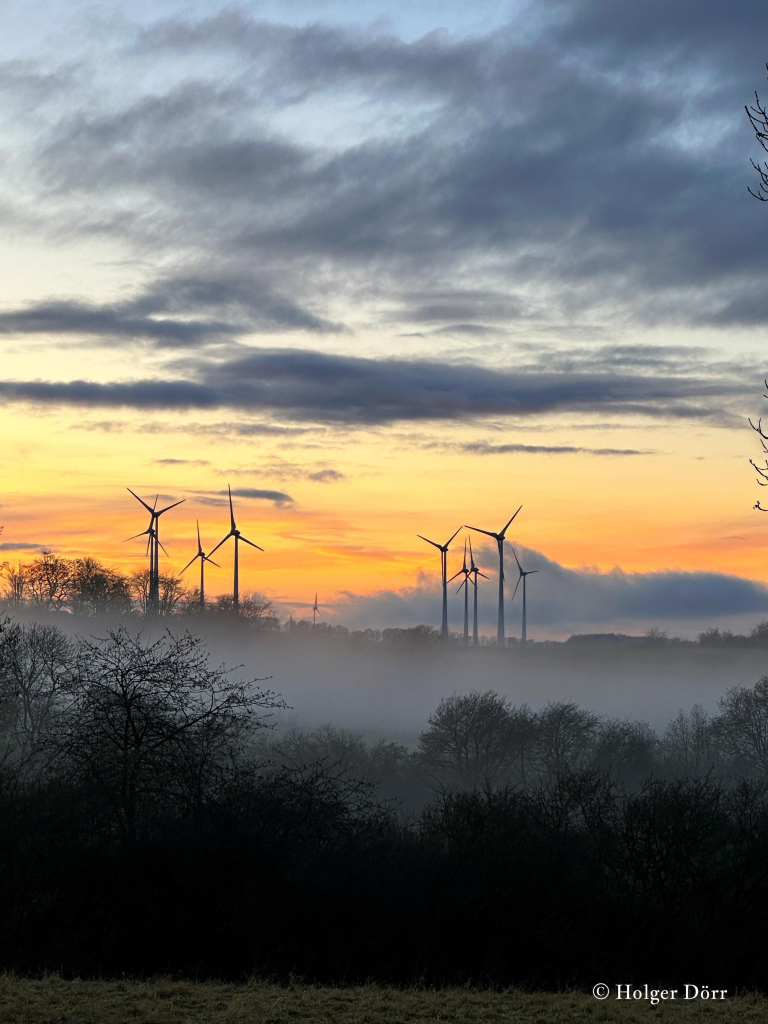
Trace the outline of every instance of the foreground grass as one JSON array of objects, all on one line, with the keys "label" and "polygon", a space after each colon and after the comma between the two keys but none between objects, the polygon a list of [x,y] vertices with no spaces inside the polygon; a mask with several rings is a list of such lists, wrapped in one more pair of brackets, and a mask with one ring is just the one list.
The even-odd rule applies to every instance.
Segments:
[{"label": "foreground grass", "polygon": [[39,980],[0,975],[0,1023],[7,1024],[214,1024],[295,1024],[302,1021],[335,1024],[412,1024],[455,1021],[461,1024],[567,1024],[583,1022],[629,1022],[661,1018],[682,1023],[706,1020],[712,1024],[768,1021],[768,998],[752,996],[731,997],[720,1003],[680,1002],[658,1005],[618,1002],[612,997],[602,1003],[581,992],[531,994],[515,990],[499,993],[461,989],[431,990],[410,989],[400,990],[371,985],[346,988],[330,988],[297,984],[284,987],[261,981],[244,984],[177,982],[166,979],[148,981],[67,981],[52,975]]}]

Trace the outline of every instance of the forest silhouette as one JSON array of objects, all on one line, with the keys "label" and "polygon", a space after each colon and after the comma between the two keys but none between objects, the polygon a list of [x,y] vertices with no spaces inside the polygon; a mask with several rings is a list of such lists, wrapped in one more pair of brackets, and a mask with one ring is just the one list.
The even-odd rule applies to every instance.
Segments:
[{"label": "forest silhouette", "polygon": [[713,977],[724,987],[761,987],[767,943],[761,909],[768,894],[768,678],[725,692],[714,715],[697,706],[678,715],[660,735],[643,722],[605,718],[566,700],[533,711],[489,690],[445,697],[427,719],[416,749],[330,727],[279,732],[269,727],[284,704],[266,679],[245,679],[212,663],[202,641],[183,628],[151,637],[122,624],[98,637],[69,637],[55,625],[4,618],[0,628],[0,710],[3,744],[0,771],[0,966],[33,973],[55,969],[71,976],[172,974],[191,977],[300,976],[311,981],[510,985],[558,988],[624,978]]}]

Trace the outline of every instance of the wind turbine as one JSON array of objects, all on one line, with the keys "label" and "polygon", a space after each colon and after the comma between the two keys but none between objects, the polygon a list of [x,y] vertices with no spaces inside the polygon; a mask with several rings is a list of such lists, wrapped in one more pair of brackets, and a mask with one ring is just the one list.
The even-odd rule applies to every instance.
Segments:
[{"label": "wind turbine", "polygon": [[219,567],[218,563],[213,562],[211,558],[204,553],[201,543],[199,525],[198,519],[197,526],[198,552],[180,572],[180,576],[192,565],[197,558],[200,558],[200,604],[201,610],[205,610],[204,573],[204,565],[206,561],[210,562],[217,567]]},{"label": "wind turbine", "polygon": [[539,570],[524,571],[521,566],[513,546],[512,550],[519,572],[518,582],[513,593],[512,600],[513,600],[522,579],[523,587],[523,592],[522,599],[523,603],[522,614],[522,634],[521,638],[523,643],[527,642],[526,596],[526,576],[537,573]]},{"label": "wind turbine", "polygon": [[447,595],[447,552],[450,544],[462,527],[459,528],[443,546],[421,535],[416,535],[420,538],[438,549],[441,553],[442,593],[442,620],[441,631],[443,640],[447,640],[448,632]]},{"label": "wind turbine", "polygon": [[264,549],[245,538],[237,528],[233,511],[232,499],[230,486],[228,484],[230,514],[231,518],[231,527],[229,532],[210,553],[211,555],[231,537],[234,537],[235,544],[234,555],[234,579],[233,598],[234,608],[237,613],[239,607],[239,542],[241,541],[263,552]]},{"label": "wind turbine", "polygon": [[447,582],[451,582],[462,574],[464,578],[457,591],[457,595],[464,587],[465,592],[464,599],[464,627],[463,640],[464,644],[468,644],[468,580],[472,570],[467,568],[466,558],[467,548],[466,538],[465,540],[463,563],[462,568]]},{"label": "wind turbine", "polygon": [[469,574],[474,576],[473,584],[474,588],[474,606],[473,629],[473,643],[476,647],[479,643],[478,632],[478,597],[477,592],[478,584],[477,579],[478,575],[488,579],[486,575],[481,572],[474,562],[471,541],[470,537],[469,544],[471,565],[470,566]]},{"label": "wind turbine", "polygon": [[497,645],[502,647],[505,643],[504,600],[504,575],[503,546],[505,534],[509,526],[521,509],[522,504],[501,531],[497,533],[470,526],[468,528],[492,537],[497,541],[499,556],[499,603],[498,612]]},{"label": "wind turbine", "polygon": [[167,554],[166,550],[159,540],[159,519],[161,515],[184,502],[187,499],[182,499],[160,510],[156,508],[158,497],[157,495],[153,507],[151,507],[129,488],[126,489],[139,501],[150,514],[151,518],[148,529],[134,536],[140,536],[147,534],[149,538],[148,543],[150,550],[150,584],[148,598],[148,610],[159,612],[159,551],[160,547]]},{"label": "wind turbine", "polygon": [[[147,535],[147,553],[149,555],[150,593],[151,595],[154,575],[154,541],[156,536],[154,526],[154,514],[159,496],[156,496],[153,508],[150,510],[151,516],[149,527],[146,530],[127,538],[125,542]],[[148,507],[141,499],[137,499],[146,507]]]},{"label": "wind turbine", "polygon": [[316,616],[319,612],[319,607],[317,601],[317,594],[316,592],[314,603],[312,607],[313,617],[313,628],[316,623]]}]

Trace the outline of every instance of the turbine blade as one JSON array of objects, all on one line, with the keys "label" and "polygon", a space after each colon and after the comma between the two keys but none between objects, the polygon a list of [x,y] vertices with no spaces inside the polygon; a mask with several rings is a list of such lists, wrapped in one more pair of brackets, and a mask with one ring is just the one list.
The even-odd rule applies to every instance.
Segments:
[{"label": "turbine blade", "polygon": [[148,529],[130,537],[125,539],[123,542],[127,542],[133,539],[136,539],[149,533],[150,533],[151,528]]},{"label": "turbine blade", "polygon": [[199,520],[196,520],[197,531],[198,547],[198,553],[202,555],[202,548],[200,536],[199,524]]},{"label": "turbine blade", "polygon": [[233,532],[236,530],[236,526],[234,517],[232,500],[231,489],[230,485],[228,484],[229,503],[231,518],[231,531]]},{"label": "turbine blade", "polygon": [[463,582],[460,585],[456,592],[456,594],[460,593],[461,589],[465,586],[467,582],[466,577]]},{"label": "turbine blade", "polygon": [[155,515],[156,518],[171,509],[183,503],[187,499],[181,499],[181,500],[170,505],[156,512]]},{"label": "turbine blade", "polygon": [[214,562],[209,556],[205,555],[202,556],[204,560],[205,561],[209,562],[217,567],[221,567],[220,566],[219,564]]},{"label": "turbine blade", "polygon": [[471,542],[471,536],[469,539],[469,546],[471,565],[471,570],[474,570],[475,566]]},{"label": "turbine blade", "polygon": [[159,540],[160,539],[156,537],[156,542],[165,554],[169,557],[167,551],[163,545]]},{"label": "turbine blade", "polygon": [[421,535],[417,535],[419,538],[436,547],[437,549],[442,551],[442,546],[437,543],[432,541],[425,537]]},{"label": "turbine blade", "polygon": [[516,552],[513,546],[512,547],[512,551],[520,573],[524,572],[523,571],[518,558],[516,554]]},{"label": "turbine blade", "polygon": [[129,488],[127,490],[150,512],[154,517],[154,509],[151,507]]},{"label": "turbine blade", "polygon": [[521,505],[505,526],[502,531],[501,530],[499,536],[503,539],[506,532],[509,526],[521,509],[523,505]]},{"label": "turbine blade", "polygon": [[263,552],[265,550],[254,543],[247,540],[244,536],[240,535],[239,540]]},{"label": "turbine blade", "polygon": [[462,574],[463,570],[460,569],[460,570],[445,582],[449,583],[452,582],[457,577]]},{"label": "turbine blade", "polygon": [[448,546],[461,530],[464,526],[460,526],[451,537],[443,546],[443,550],[447,550]]},{"label": "turbine blade", "polygon": [[199,554],[196,554],[179,573],[180,576],[190,567],[199,556]]},{"label": "turbine blade", "polygon": [[230,532],[228,533],[210,553],[211,554],[216,553],[214,552],[223,545],[227,539],[234,535]]},{"label": "turbine blade", "polygon": [[512,601],[514,601],[514,598],[516,594],[520,583],[523,578],[521,574],[518,578],[518,580],[515,589],[512,596]]},{"label": "turbine blade", "polygon": [[471,526],[467,526],[467,528],[484,534],[492,537],[497,540],[499,535],[495,533]]},{"label": "turbine blade", "polygon": [[478,570],[477,571],[477,575],[481,576],[487,580],[490,579],[488,576]]}]

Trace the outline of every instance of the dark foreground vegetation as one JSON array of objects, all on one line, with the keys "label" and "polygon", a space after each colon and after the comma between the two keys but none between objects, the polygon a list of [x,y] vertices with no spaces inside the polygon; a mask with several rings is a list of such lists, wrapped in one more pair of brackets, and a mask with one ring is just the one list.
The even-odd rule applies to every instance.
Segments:
[{"label": "dark foreground vegetation", "polygon": [[0,629],[0,907],[0,965],[4,970],[86,976],[160,975],[238,980],[253,976],[337,984],[362,983],[590,988],[596,981],[764,989],[768,979],[768,680],[726,692],[714,717],[697,708],[680,714],[661,737],[643,723],[603,720],[572,703],[555,703],[535,713],[490,692],[445,698],[430,718],[416,752],[328,728],[279,736],[264,728],[280,701],[261,681],[242,682],[210,664],[201,642],[185,632],[150,641],[121,628],[98,640],[69,640],[53,626],[4,620]]},{"label": "dark foreground vegetation", "polygon": [[679,1002],[653,1007],[611,999],[601,1003],[591,996],[574,990],[559,994],[526,992],[516,989],[498,991],[461,988],[430,989],[419,987],[396,989],[369,984],[355,987],[322,987],[293,982],[283,985],[253,979],[244,984],[180,981],[164,978],[147,981],[68,981],[54,975],[36,980],[7,975],[0,978],[0,1024],[123,1024],[127,1020],[140,1024],[293,1024],[297,1021],[325,1024],[428,1024],[453,1021],[470,1024],[580,1024],[588,1022],[632,1022],[652,1015],[687,1023],[702,1020],[715,1024],[760,1021],[768,1015],[768,1001],[756,995],[730,996],[723,1003]]}]

